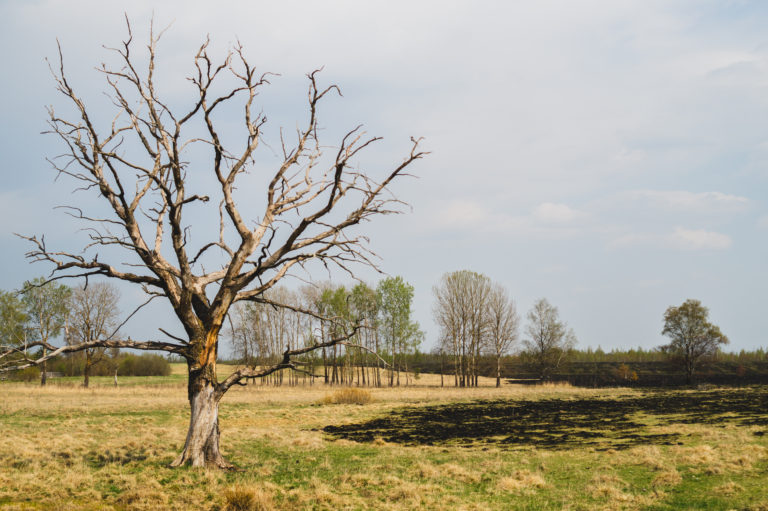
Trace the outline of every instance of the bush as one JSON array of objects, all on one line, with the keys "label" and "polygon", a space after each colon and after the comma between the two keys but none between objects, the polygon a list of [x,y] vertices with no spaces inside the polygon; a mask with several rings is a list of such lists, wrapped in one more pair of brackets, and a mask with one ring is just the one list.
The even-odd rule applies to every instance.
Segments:
[{"label": "bush", "polygon": [[272,495],[268,492],[241,486],[235,486],[225,490],[224,494],[226,511],[270,511],[275,509],[272,499]]},{"label": "bush", "polygon": [[14,380],[28,382],[36,381],[40,380],[40,375],[41,373],[39,367],[29,367],[24,369],[13,372],[11,378]]},{"label": "bush", "polygon": [[372,402],[372,394],[366,390],[354,388],[346,388],[337,390],[331,394],[324,397],[321,404],[352,404],[363,405]]},{"label": "bush", "polygon": [[167,376],[171,374],[171,368],[169,363],[163,356],[156,354],[144,354],[139,356],[131,354],[126,354],[119,357],[118,371],[118,375],[123,376]]}]

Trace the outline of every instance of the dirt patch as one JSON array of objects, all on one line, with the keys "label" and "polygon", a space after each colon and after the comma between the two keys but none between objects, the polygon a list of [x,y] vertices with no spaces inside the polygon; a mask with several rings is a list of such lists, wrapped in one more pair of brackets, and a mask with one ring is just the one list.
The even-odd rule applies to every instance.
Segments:
[{"label": "dirt patch", "polygon": [[437,445],[449,443],[466,445],[495,444],[501,447],[534,446],[562,449],[593,444],[596,449],[606,448],[621,449],[638,445],[657,444],[675,445],[678,441],[679,433],[648,433],[647,428],[637,417],[650,415],[656,423],[768,425],[768,389],[764,388],[704,391],[657,391],[634,397],[606,398],[548,399],[532,401],[484,400],[395,410],[385,416],[361,423],[327,427],[323,430],[335,437],[364,442],[382,441],[411,445]]}]

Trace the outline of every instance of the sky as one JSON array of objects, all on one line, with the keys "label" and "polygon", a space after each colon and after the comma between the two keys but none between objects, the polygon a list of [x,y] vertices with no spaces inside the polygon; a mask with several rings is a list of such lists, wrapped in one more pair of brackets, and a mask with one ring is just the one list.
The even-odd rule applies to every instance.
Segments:
[{"label": "sky", "polygon": [[[0,42],[4,48],[0,112],[0,289],[14,289],[51,268],[25,260],[29,245],[13,234],[44,235],[50,247],[78,251],[83,245],[82,227],[54,207],[65,203],[99,209],[92,195],[73,192],[73,182],[57,177],[47,160],[63,152],[59,142],[45,131],[47,105],[66,112],[66,105],[56,91],[45,58],[55,62],[58,38],[73,87],[100,114],[109,115],[104,79],[94,69],[126,35],[124,14],[132,21],[139,56],[153,15],[156,27],[169,27],[158,48],[159,93],[176,105],[193,100],[184,78],[192,72],[192,56],[208,34],[214,54],[221,55],[238,40],[258,70],[279,73],[258,99],[272,130],[265,143],[264,171],[275,158],[278,127],[292,129],[306,119],[306,72],[322,67],[321,82],[339,84],[344,96],[330,99],[319,111],[325,144],[333,146],[342,132],[362,123],[367,133],[384,139],[360,158],[359,166],[377,177],[406,157],[412,137],[424,137],[423,148],[431,153],[409,169],[414,176],[395,183],[391,190],[412,207],[405,214],[378,218],[364,227],[385,274],[400,275],[415,287],[414,314],[426,333],[425,350],[435,345],[439,332],[432,318],[433,287],[446,272],[468,269],[486,274],[509,290],[522,317],[539,297],[548,299],[575,332],[581,348],[619,349],[660,346],[664,310],[689,298],[701,300],[736,350],[766,347],[768,259],[768,3],[760,1],[626,1],[606,0],[514,2],[422,1],[229,1],[215,7],[209,1],[0,1]],[[157,327],[179,333],[180,328],[167,307],[158,306],[140,311],[122,330],[134,338],[164,339]],[[121,285],[125,312],[142,301],[141,290]],[[362,268],[359,277],[373,283],[382,276]],[[324,281],[329,276],[319,266],[311,278]]]}]

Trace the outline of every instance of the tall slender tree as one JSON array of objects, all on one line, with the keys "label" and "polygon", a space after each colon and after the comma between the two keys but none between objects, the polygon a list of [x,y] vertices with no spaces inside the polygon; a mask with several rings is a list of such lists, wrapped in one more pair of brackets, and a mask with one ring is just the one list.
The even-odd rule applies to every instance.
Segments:
[{"label": "tall slender tree", "polygon": [[419,345],[423,338],[423,334],[420,329],[418,323],[413,320],[411,310],[414,288],[401,277],[397,276],[384,279],[377,285],[377,301],[380,318],[379,322],[381,335],[388,347],[391,368],[390,373],[389,386],[400,385],[400,372],[403,367],[403,356]]},{"label": "tall slender tree", "polygon": [[[27,361],[27,347],[41,348],[42,356],[38,358],[41,368],[41,386],[45,386],[47,381],[47,366],[46,361],[53,356],[49,351],[56,351],[51,342],[61,334],[66,323],[67,314],[71,289],[67,286],[39,277],[33,280],[24,282],[22,293],[22,299],[29,322],[28,327],[29,338],[25,340],[24,350]],[[19,345],[12,345],[3,352],[9,354],[18,353]]]},{"label": "tall slender tree", "polygon": [[478,359],[486,338],[487,322],[487,302],[491,286],[490,278],[482,274],[466,270],[444,274],[439,284],[433,288],[434,299],[433,314],[441,330],[441,338],[446,352],[452,353],[454,358],[455,384],[459,386],[476,386],[478,382]]},{"label": "tall slender tree", "polygon": [[[378,317],[379,313],[376,291],[367,284],[360,282],[352,290],[350,298],[352,309],[356,319],[363,327],[358,335],[362,338],[361,343],[365,349],[363,356],[363,384],[381,386],[379,347]],[[375,354],[375,371],[373,381],[368,372],[369,367],[370,353]]]},{"label": "tall slender tree", "polygon": [[495,283],[491,288],[487,303],[487,327],[488,345],[496,360],[496,388],[501,386],[501,358],[510,352],[517,341],[518,337],[519,321],[514,302],[504,287]]},{"label": "tall slender tree", "polygon": [[[330,319],[323,330],[330,339],[340,335],[348,326],[351,318],[347,291],[344,286],[327,287],[322,293],[320,298],[323,314]],[[331,367],[330,384],[342,384],[344,379],[343,366],[339,368],[339,364],[343,362],[341,350],[343,346],[337,345],[331,346]]]},{"label": "tall slender tree", "polygon": [[0,290],[0,345],[16,345],[20,346],[24,345],[27,340],[28,315],[25,311],[24,303],[20,300],[18,292]]}]

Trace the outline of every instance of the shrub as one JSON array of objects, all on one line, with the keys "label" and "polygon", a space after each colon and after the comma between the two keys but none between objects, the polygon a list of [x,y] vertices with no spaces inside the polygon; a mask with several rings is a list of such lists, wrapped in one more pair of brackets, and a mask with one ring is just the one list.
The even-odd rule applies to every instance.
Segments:
[{"label": "shrub", "polygon": [[40,369],[37,367],[31,367],[19,370],[12,373],[11,377],[13,380],[17,380],[26,382],[30,382],[35,381],[40,379]]},{"label": "shrub", "polygon": [[[90,376],[112,376],[117,366],[119,376],[168,376],[171,372],[170,363],[162,356],[158,354],[137,354],[123,352],[112,356],[106,355],[96,357],[97,362],[91,367]],[[79,376],[83,374],[85,363],[85,355],[82,351],[56,359],[49,367],[53,370],[67,376]]]},{"label": "shrub", "polygon": [[171,368],[169,363],[163,356],[156,354],[144,354],[139,356],[131,354],[121,355],[119,361],[118,370],[118,374],[122,376],[168,376],[171,372]]},{"label": "shrub", "polygon": [[363,405],[372,402],[372,394],[366,390],[354,388],[345,388],[337,390],[330,395],[326,395],[322,401],[322,404],[354,404]]},{"label": "shrub", "polygon": [[272,501],[272,495],[268,492],[241,486],[235,486],[225,490],[224,494],[226,511],[269,511],[274,509],[274,505]]}]

